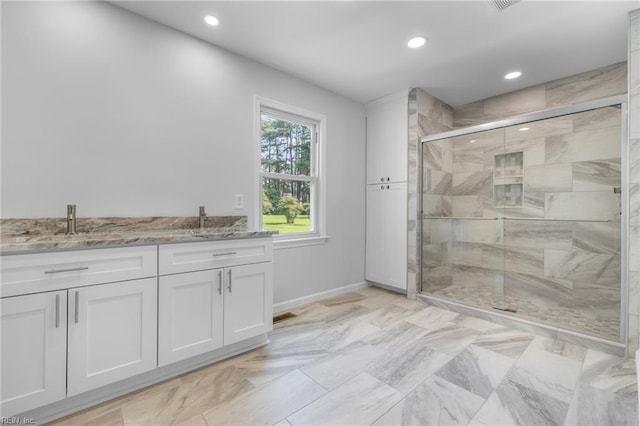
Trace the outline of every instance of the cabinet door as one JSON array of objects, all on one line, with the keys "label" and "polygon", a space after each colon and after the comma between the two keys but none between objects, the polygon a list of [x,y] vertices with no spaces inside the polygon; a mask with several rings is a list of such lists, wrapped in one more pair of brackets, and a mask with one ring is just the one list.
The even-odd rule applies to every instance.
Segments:
[{"label": "cabinet door", "polygon": [[391,182],[403,182],[408,180],[408,170],[407,166],[408,158],[408,99],[406,96],[402,98],[396,98],[390,103],[389,108],[385,110],[385,141],[386,179]]},{"label": "cabinet door", "polygon": [[408,149],[408,95],[404,92],[400,94],[395,94],[373,102],[367,105],[367,184],[374,184],[407,181],[408,177],[407,163]]},{"label": "cabinet door", "polygon": [[223,269],[202,271],[159,277],[158,364],[162,366],[219,348],[223,345]]},{"label": "cabinet door", "polygon": [[407,272],[407,183],[393,183],[389,185],[389,189],[384,191],[386,212],[385,225],[385,261],[386,271],[384,284],[404,290],[406,290]]},{"label": "cabinet door", "polygon": [[1,392],[0,415],[6,417],[65,398],[66,392],[66,311],[67,305],[66,290],[1,299],[1,309]]},{"label": "cabinet door", "polygon": [[151,370],[157,366],[157,278],[149,278],[139,280],[77,288],[68,292],[69,313],[68,318],[68,395],[71,396]]},{"label": "cabinet door", "polygon": [[271,262],[267,262],[224,269],[225,280],[224,299],[224,344],[227,345],[268,332],[272,330],[273,288],[272,282],[273,278]]},{"label": "cabinet door", "polygon": [[367,111],[367,143],[366,147],[367,151],[367,184],[383,183],[386,178],[385,152],[386,150],[385,142],[386,136],[384,111],[379,108],[373,108]]},{"label": "cabinet door", "polygon": [[367,185],[366,216],[366,279],[378,283],[384,283],[385,277],[385,253],[386,249],[385,244],[386,222],[385,189],[387,185],[379,184],[374,185]]}]

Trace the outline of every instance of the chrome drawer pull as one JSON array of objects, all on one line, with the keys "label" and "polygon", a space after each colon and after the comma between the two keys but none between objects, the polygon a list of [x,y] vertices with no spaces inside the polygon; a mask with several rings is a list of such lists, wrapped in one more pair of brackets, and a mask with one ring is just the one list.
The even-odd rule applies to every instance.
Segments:
[{"label": "chrome drawer pull", "polygon": [[218,294],[221,295],[222,293],[222,287],[223,275],[222,271],[219,271],[218,274]]},{"label": "chrome drawer pull", "polygon": [[55,317],[55,328],[59,328],[60,324],[60,296],[58,293],[55,298],[56,302]]},{"label": "chrome drawer pull", "polygon": [[66,272],[78,271],[87,270],[90,268],[86,266],[85,267],[81,267],[62,269],[56,269],[48,270],[44,271],[44,274],[50,274]]},{"label": "chrome drawer pull", "polygon": [[223,256],[231,255],[235,255],[238,253],[234,251],[232,252],[228,252],[213,254],[214,257]]},{"label": "chrome drawer pull", "polygon": [[75,306],[74,321],[76,324],[79,323],[79,293],[77,290],[75,293]]}]

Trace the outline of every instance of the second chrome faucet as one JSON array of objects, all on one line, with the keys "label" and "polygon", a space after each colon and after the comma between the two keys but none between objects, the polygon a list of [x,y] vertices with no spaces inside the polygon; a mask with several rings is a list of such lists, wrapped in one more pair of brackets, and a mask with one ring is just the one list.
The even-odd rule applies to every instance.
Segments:
[{"label": "second chrome faucet", "polygon": [[205,226],[205,221],[207,216],[205,210],[205,206],[199,206],[199,228],[204,228]]}]

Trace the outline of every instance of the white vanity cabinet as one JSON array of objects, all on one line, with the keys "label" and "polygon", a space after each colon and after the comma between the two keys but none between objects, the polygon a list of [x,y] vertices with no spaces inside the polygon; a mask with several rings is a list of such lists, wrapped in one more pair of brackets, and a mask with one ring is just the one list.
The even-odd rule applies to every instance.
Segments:
[{"label": "white vanity cabinet", "polygon": [[64,399],[66,395],[66,349],[67,327],[66,315],[67,305],[67,290],[5,298],[1,300],[1,363],[0,416],[6,417],[36,407]]},{"label": "white vanity cabinet", "polygon": [[157,246],[151,246],[47,253],[6,255],[2,257],[2,281],[0,287],[2,309],[1,322],[2,334],[0,416],[9,416],[48,404],[152,369],[157,366]]},{"label": "white vanity cabinet", "polygon": [[266,333],[272,329],[273,280],[272,271],[272,239],[260,239],[161,245],[159,249],[159,304],[158,359],[160,367],[201,354]]},{"label": "white vanity cabinet", "polygon": [[260,346],[267,342],[266,333],[272,330],[273,291],[273,241],[268,237],[110,248],[2,255],[0,290],[1,363],[0,378],[0,417],[22,414],[47,421],[123,394]]}]

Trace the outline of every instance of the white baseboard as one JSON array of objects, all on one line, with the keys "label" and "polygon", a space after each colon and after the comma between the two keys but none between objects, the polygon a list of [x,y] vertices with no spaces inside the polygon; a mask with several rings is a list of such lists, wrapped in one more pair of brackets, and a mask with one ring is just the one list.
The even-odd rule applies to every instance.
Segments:
[{"label": "white baseboard", "polygon": [[274,304],[273,308],[274,314],[277,314],[291,309],[296,307],[315,302],[316,301],[330,298],[338,296],[342,294],[366,288],[370,286],[370,284],[364,281],[362,282],[353,284],[322,292],[316,293],[298,298]]}]

